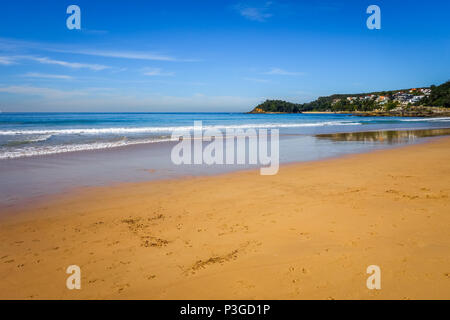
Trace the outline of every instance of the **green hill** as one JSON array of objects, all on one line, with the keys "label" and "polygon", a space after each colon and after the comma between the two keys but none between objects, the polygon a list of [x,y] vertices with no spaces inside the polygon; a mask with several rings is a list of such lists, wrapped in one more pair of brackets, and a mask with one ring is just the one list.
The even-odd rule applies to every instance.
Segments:
[{"label": "green hill", "polygon": [[[425,96],[421,90],[429,88],[415,88],[413,89],[405,89],[352,94],[336,94],[319,98],[311,102],[300,104],[288,102],[281,100],[267,100],[255,107],[250,113],[299,113],[309,111],[351,112],[363,112],[379,110],[391,110],[396,108],[401,105],[396,95],[400,93],[405,94],[411,97],[418,96]],[[417,105],[441,107],[450,108],[450,81],[438,86],[430,86],[431,93],[420,100],[411,104]]]},{"label": "green hill", "polygon": [[437,86],[432,85],[430,88],[431,90],[431,94],[427,97],[426,97],[422,100],[421,100],[419,104],[426,106],[432,106],[450,108],[450,81],[447,81],[447,82],[441,85]]}]

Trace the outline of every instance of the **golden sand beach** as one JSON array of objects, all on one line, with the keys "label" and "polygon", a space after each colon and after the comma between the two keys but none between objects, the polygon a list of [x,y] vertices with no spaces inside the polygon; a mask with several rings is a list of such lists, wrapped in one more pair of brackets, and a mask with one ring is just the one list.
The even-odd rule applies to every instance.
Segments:
[{"label": "golden sand beach", "polygon": [[[201,177],[80,189],[71,193],[51,198],[23,209],[2,215],[0,222],[0,298],[53,299],[101,299],[394,299],[450,299],[450,138],[446,137],[421,144],[320,161],[282,166],[275,176],[261,176],[258,171],[245,171],[211,177]],[[77,264],[81,269],[81,290],[67,290],[66,285],[66,267]],[[377,264],[381,269],[381,290],[369,290],[366,286],[366,267]]]}]

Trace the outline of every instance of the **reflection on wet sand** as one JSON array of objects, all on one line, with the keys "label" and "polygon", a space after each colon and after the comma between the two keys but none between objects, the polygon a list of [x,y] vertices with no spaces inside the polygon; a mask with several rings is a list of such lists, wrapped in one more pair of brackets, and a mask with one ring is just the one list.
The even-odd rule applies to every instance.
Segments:
[{"label": "reflection on wet sand", "polygon": [[335,141],[347,141],[370,142],[379,142],[391,144],[411,142],[419,138],[433,137],[437,136],[450,135],[450,128],[446,128],[442,129],[437,129],[415,130],[396,131],[392,130],[388,131],[359,132],[343,133],[327,134],[323,134],[315,135],[319,139],[325,139]]}]

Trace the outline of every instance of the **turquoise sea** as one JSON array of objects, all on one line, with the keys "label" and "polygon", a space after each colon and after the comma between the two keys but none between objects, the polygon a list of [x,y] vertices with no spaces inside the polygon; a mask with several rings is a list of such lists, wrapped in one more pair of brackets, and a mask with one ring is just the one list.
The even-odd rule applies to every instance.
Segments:
[{"label": "turquoise sea", "polygon": [[233,113],[0,113],[0,159],[7,159],[90,150],[106,149],[131,145],[163,142],[170,140],[172,131],[182,128],[189,129],[193,127],[194,121],[202,121],[205,129],[213,127],[218,129],[233,128],[280,128],[280,134],[290,134],[313,135],[319,133],[326,133],[383,130],[438,128],[450,126],[450,118],[421,119],[417,118],[401,118],[359,117],[350,115],[306,114],[255,114]]}]

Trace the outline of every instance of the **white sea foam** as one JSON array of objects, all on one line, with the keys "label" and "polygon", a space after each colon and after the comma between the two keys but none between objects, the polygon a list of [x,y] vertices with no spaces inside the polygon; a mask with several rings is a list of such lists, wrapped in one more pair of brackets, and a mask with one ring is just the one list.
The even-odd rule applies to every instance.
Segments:
[{"label": "white sea foam", "polygon": [[168,141],[173,140],[169,138],[159,139],[148,139],[134,140],[130,141],[124,140],[112,142],[100,142],[81,144],[53,145],[35,147],[37,146],[33,146],[16,149],[3,152],[0,152],[0,159],[9,159],[27,157],[43,155],[65,153],[69,152],[82,151],[105,149],[120,147],[130,145],[144,144]]},{"label": "white sea foam", "polygon": [[[109,142],[100,141],[92,143],[66,144],[37,146],[29,146],[0,152],[0,159],[9,159],[42,155],[92,150],[107,149],[131,145],[171,141],[171,138],[163,137],[153,137],[148,139],[124,140]],[[53,135],[96,135],[107,134],[148,133],[169,132],[179,130],[194,130],[193,126],[159,127],[102,128],[70,129],[46,130],[18,130],[0,131],[0,135],[33,135],[36,137],[30,138],[35,142],[47,140]],[[259,128],[286,128],[327,126],[338,125],[359,125],[362,123],[347,121],[328,121],[330,122],[306,123],[294,123],[290,124],[282,123],[255,124],[235,125],[224,126],[226,125],[204,126],[203,129],[236,129]]]},{"label": "white sea foam", "polygon": [[31,142],[40,142],[45,141],[51,138],[52,136],[52,134],[44,134],[42,135],[34,136],[27,139],[26,141]]},{"label": "white sea foam", "polygon": [[[194,126],[177,126],[175,127],[123,127],[101,128],[87,128],[65,129],[43,130],[0,130],[0,135],[42,135],[46,134],[55,135],[69,135],[73,134],[82,135],[116,134],[137,133],[147,133],[170,132],[177,130],[193,130]],[[285,128],[308,127],[334,126],[347,125],[360,125],[360,122],[344,121],[329,121],[327,122],[303,123],[274,123],[256,124],[234,125],[227,125],[203,126],[203,129],[235,129],[258,128]]]},{"label": "white sea foam", "polygon": [[429,118],[411,119],[402,119],[398,121],[411,122],[437,122],[435,121],[444,122],[448,122],[450,121],[450,117],[441,117],[437,118]]}]

